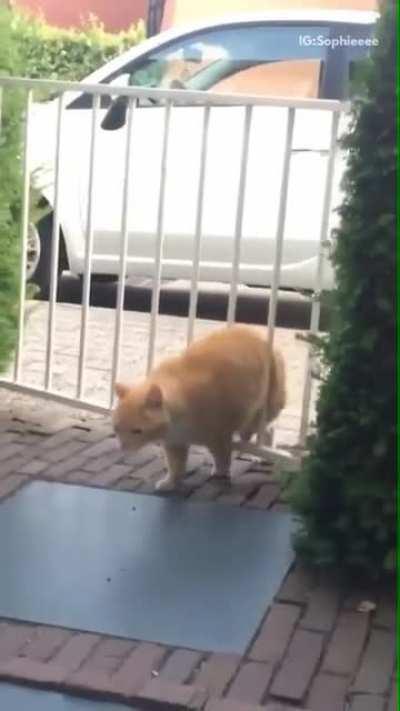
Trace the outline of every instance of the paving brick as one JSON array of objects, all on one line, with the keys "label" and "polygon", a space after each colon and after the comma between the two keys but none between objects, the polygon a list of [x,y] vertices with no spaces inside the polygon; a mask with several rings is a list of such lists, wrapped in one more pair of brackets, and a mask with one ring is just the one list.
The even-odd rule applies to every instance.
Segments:
[{"label": "paving brick", "polygon": [[0,448],[0,462],[4,461],[22,453],[25,448],[25,445],[20,443],[11,442],[11,443],[4,445]]},{"label": "paving brick", "polygon": [[11,475],[4,479],[0,480],[0,500],[1,500],[11,495],[21,488],[29,479],[25,476],[19,475]]},{"label": "paving brick", "polygon": [[229,689],[227,697],[236,700],[256,704],[261,702],[265,695],[271,679],[274,668],[274,664],[270,664],[255,662],[246,662],[240,669]]},{"label": "paving brick", "polygon": [[75,438],[80,441],[87,443],[95,443],[108,437],[112,436],[112,430],[111,425],[105,429],[104,427],[93,427],[89,429],[75,428]]},{"label": "paving brick", "polygon": [[258,489],[260,487],[264,485],[269,486],[273,484],[275,485],[279,484],[279,479],[276,478],[272,471],[258,471],[248,470],[243,475],[233,478],[234,486],[238,488],[242,487],[251,486]]},{"label": "paving brick", "polygon": [[284,602],[304,604],[308,601],[309,593],[315,586],[315,580],[313,574],[308,571],[304,568],[296,565],[294,569],[290,571],[283,584],[277,596],[277,600]]},{"label": "paving brick", "polygon": [[26,657],[32,660],[43,662],[47,661],[71,638],[71,633],[65,630],[51,627],[39,627],[35,629],[32,639],[20,650],[20,656]]},{"label": "paving brick", "polygon": [[0,679],[28,682],[30,681],[36,684],[59,684],[65,680],[66,674],[66,670],[58,666],[30,659],[26,657],[19,657],[10,659],[6,662],[0,662]]},{"label": "paving brick", "polygon": [[307,704],[310,711],[344,711],[345,705],[346,693],[350,683],[350,678],[321,673],[314,678]]},{"label": "paving brick", "polygon": [[324,632],[328,632],[333,628],[338,612],[340,593],[338,587],[333,584],[320,584],[310,594],[306,613],[301,622],[301,626],[308,629]]},{"label": "paving brick", "polygon": [[249,487],[234,488],[224,492],[218,497],[218,502],[229,505],[239,506],[244,503],[249,496],[254,492],[254,486],[249,486]]},{"label": "paving brick", "polygon": [[74,428],[66,428],[42,439],[38,446],[35,448],[35,452],[43,451],[58,447],[70,442],[74,437],[77,433]]},{"label": "paving brick", "polygon": [[196,488],[190,496],[190,499],[202,501],[212,501],[216,499],[219,495],[228,491],[229,481],[225,482],[220,480],[215,479],[211,479],[198,488]]},{"label": "paving brick", "polygon": [[322,670],[338,674],[350,675],[355,672],[368,632],[369,616],[362,613],[344,611],[340,614],[326,653],[322,666]]},{"label": "paving brick", "polygon": [[289,504],[283,501],[275,501],[270,508],[271,511],[275,513],[290,513],[291,509]]},{"label": "paving brick", "polygon": [[278,499],[280,493],[281,487],[277,484],[272,483],[262,485],[257,493],[254,497],[250,499],[246,502],[246,506],[254,508],[266,509],[270,508],[273,503]]},{"label": "paving brick", "polygon": [[196,687],[178,684],[161,678],[152,678],[138,694],[138,699],[143,700],[151,701],[155,703],[162,704],[162,708],[168,709],[171,708],[176,709],[177,707],[195,711],[203,708],[207,698],[206,692]]},{"label": "paving brick", "polygon": [[357,695],[353,697],[349,710],[350,711],[384,711],[384,707],[385,701],[384,697],[380,696],[370,695]]},{"label": "paving brick", "polygon": [[195,489],[201,486],[211,478],[211,465],[203,465],[194,473],[184,478],[184,485],[191,489]]},{"label": "paving brick", "polygon": [[148,445],[135,452],[122,452],[123,458],[123,462],[130,465],[131,469],[135,470],[139,469],[153,460],[161,458],[161,448],[156,445]]},{"label": "paving brick", "polygon": [[24,464],[19,468],[18,473],[27,475],[31,476],[35,476],[40,474],[49,467],[49,462],[38,459],[32,459]]},{"label": "paving brick", "polygon": [[250,704],[244,702],[236,701],[229,699],[211,699],[207,704],[204,711],[265,711],[266,707],[258,705]]},{"label": "paving brick", "polygon": [[393,681],[391,688],[390,695],[387,708],[387,711],[398,711],[397,697],[397,693],[395,684]]},{"label": "paving brick", "polygon": [[120,490],[129,491],[135,491],[140,485],[142,483],[141,480],[135,479],[132,477],[123,477],[121,480],[116,483],[116,488]]},{"label": "paving brick", "polygon": [[172,682],[181,683],[188,681],[194,671],[199,665],[203,656],[201,653],[190,650],[182,649],[177,649],[172,652],[160,670],[159,677]]},{"label": "paving brick", "polygon": [[63,461],[70,458],[83,450],[85,446],[82,442],[72,440],[61,445],[48,450],[44,450],[41,455],[41,458],[51,463],[55,464]]},{"label": "paving brick", "polygon": [[374,629],[371,633],[368,643],[362,658],[360,667],[353,685],[352,691],[379,695],[385,693],[389,688],[394,665],[395,643],[394,633],[384,630],[378,629]]},{"label": "paving brick", "polygon": [[31,640],[34,634],[34,628],[30,626],[24,625],[11,624],[3,623],[0,627],[0,662],[3,662],[17,655],[27,642]]},{"label": "paving brick", "polygon": [[161,646],[149,643],[141,643],[134,649],[124,662],[121,667],[112,677],[112,688],[114,692],[128,697],[141,690],[151,678],[153,672],[158,670],[162,659],[167,651]]},{"label": "paving brick", "polygon": [[396,606],[395,591],[386,591],[381,594],[379,598],[377,608],[373,622],[374,626],[383,627],[389,629],[395,629],[396,617]]},{"label": "paving brick", "polygon": [[91,484],[95,486],[109,487],[113,485],[125,475],[129,472],[130,468],[128,465],[119,464],[116,464],[94,476],[91,480]]},{"label": "paving brick", "polygon": [[371,589],[364,587],[366,588],[356,588],[351,590],[347,592],[344,598],[342,603],[342,607],[344,610],[353,611],[357,612],[359,607],[361,603],[367,601],[376,604],[377,599],[377,595],[375,589]]},{"label": "paving brick", "polygon": [[273,695],[294,701],[301,701],[305,694],[316,669],[322,652],[323,638],[321,634],[300,629],[295,632],[295,633],[281,667],[272,685],[271,692]]},{"label": "paving brick", "polygon": [[216,653],[211,655],[208,659],[201,664],[200,668],[193,681],[195,685],[206,689],[210,696],[217,697],[221,696],[234,676],[240,664],[240,656]]},{"label": "paving brick", "polygon": [[100,642],[82,665],[81,670],[84,674],[88,671],[93,671],[102,672],[110,675],[116,671],[121,665],[124,660],[134,649],[134,644],[127,640],[107,638],[100,641]]},{"label": "paving brick", "polygon": [[13,474],[19,471],[20,468],[27,462],[27,458],[20,455],[18,455],[0,463],[0,479],[5,478],[10,474]]},{"label": "paving brick", "polygon": [[81,452],[77,453],[77,454],[67,458],[67,459],[57,463],[51,464],[45,473],[45,479],[59,480],[63,478],[68,474],[76,469],[83,469],[85,459]]},{"label": "paving brick", "polygon": [[109,437],[105,439],[90,446],[85,449],[85,453],[88,458],[93,457],[93,458],[102,456],[107,454],[112,451],[117,450],[122,453],[118,442],[115,437]]},{"label": "paving brick", "polygon": [[204,465],[206,461],[206,456],[205,452],[190,451],[186,468],[186,474],[191,474],[189,473],[194,472]]},{"label": "paving brick", "polygon": [[[102,472],[118,462],[122,460],[122,454],[120,450],[114,450],[109,453],[95,458],[86,459],[82,467],[89,472],[96,473]],[[125,465],[128,466],[128,471],[130,471],[129,465]]]},{"label": "paving brick", "polygon": [[146,464],[134,471],[134,478],[141,479],[147,481],[150,479],[154,482],[161,473],[165,471],[165,462],[160,458],[156,458],[158,459],[153,459]]},{"label": "paving brick", "polygon": [[271,702],[264,706],[250,704],[245,702],[235,701],[231,699],[211,699],[205,707],[205,711],[306,711],[305,709],[301,709],[297,706],[295,707],[277,702]]},{"label": "paving brick", "polygon": [[79,484],[90,485],[94,475],[91,473],[82,469],[78,469],[71,472],[65,476],[65,480],[69,483],[74,484]]},{"label": "paving brick", "polygon": [[0,437],[0,451],[7,445],[16,441],[18,441],[18,433],[12,432],[1,432]]},{"label": "paving brick", "polygon": [[297,606],[278,603],[274,603],[271,608],[257,635],[256,639],[249,652],[249,657],[254,660],[268,662],[276,662],[280,661],[284,654],[301,614],[301,609]]},{"label": "paving brick", "polygon": [[74,691],[85,694],[102,693],[110,694],[113,693],[112,677],[108,673],[93,669],[80,669],[67,678],[67,683],[69,688]]},{"label": "paving brick", "polygon": [[71,637],[52,659],[52,663],[55,665],[65,669],[70,674],[78,670],[93,650],[100,642],[100,636],[92,634],[79,633]]},{"label": "paving brick", "polygon": [[43,435],[31,432],[25,432],[17,435],[18,439],[16,441],[27,446],[28,444],[30,449],[32,446],[36,446],[43,441]]}]

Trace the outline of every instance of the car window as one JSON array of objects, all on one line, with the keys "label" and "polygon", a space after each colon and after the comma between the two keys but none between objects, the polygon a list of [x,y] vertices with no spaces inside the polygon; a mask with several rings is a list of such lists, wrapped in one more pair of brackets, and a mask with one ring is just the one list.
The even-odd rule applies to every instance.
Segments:
[{"label": "car window", "polygon": [[213,91],[220,93],[238,93],[254,95],[264,95],[300,98],[318,98],[322,65],[322,61],[309,59],[307,60],[295,60],[275,62],[255,66],[236,72],[230,76],[218,82],[213,87]]}]

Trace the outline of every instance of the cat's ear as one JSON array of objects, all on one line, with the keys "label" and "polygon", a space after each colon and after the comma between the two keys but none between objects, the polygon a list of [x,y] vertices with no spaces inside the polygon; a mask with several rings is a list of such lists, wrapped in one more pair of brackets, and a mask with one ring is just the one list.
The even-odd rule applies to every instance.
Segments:
[{"label": "cat's ear", "polygon": [[129,390],[129,386],[126,385],[121,383],[115,383],[115,392],[118,398],[122,399],[128,394]]},{"label": "cat's ear", "polygon": [[163,395],[161,389],[158,385],[154,384],[150,386],[146,399],[146,406],[153,408],[160,408],[163,403]]}]

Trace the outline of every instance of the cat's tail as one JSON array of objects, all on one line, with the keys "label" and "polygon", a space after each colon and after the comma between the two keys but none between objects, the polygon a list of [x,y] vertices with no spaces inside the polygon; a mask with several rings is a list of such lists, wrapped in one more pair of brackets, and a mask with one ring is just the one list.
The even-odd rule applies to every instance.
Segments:
[{"label": "cat's tail", "polygon": [[279,350],[274,350],[271,357],[269,376],[269,384],[267,402],[267,418],[268,422],[272,422],[279,414],[286,404],[287,399],[286,386],[286,372],[285,363],[282,355]]}]

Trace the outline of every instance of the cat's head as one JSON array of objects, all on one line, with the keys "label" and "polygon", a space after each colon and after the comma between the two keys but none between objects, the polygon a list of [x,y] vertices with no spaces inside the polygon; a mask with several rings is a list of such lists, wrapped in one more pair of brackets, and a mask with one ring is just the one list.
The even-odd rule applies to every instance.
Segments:
[{"label": "cat's head", "polygon": [[162,390],[158,385],[154,384],[143,383],[138,385],[131,386],[116,384],[115,389],[118,401],[112,415],[113,425],[122,447],[134,451],[149,443],[162,440],[165,436],[168,428],[169,418],[165,408]]}]

